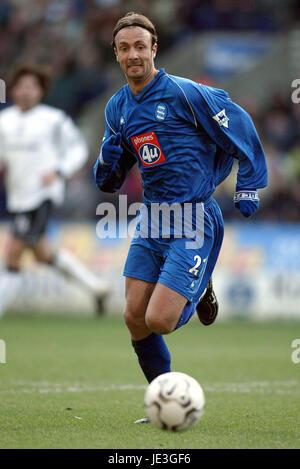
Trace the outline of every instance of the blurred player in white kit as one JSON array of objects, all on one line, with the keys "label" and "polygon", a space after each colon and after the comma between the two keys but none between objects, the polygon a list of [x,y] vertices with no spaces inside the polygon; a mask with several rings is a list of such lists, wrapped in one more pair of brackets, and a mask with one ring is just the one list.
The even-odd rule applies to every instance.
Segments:
[{"label": "blurred player in white kit", "polygon": [[4,168],[7,210],[14,216],[9,236],[4,268],[0,273],[0,318],[3,315],[20,292],[21,285],[20,262],[24,251],[30,248],[38,262],[50,265],[84,285],[95,297],[98,313],[103,312],[103,300],[108,292],[108,283],[94,274],[69,252],[62,250],[54,251],[45,235],[47,225],[53,206],[61,204],[64,198],[65,180],[73,176],[86,162],[88,155],[87,145],[73,121],[63,111],[41,103],[47,91],[48,85],[48,76],[40,66],[22,64],[14,72],[8,85],[13,105],[0,112],[0,168]]}]

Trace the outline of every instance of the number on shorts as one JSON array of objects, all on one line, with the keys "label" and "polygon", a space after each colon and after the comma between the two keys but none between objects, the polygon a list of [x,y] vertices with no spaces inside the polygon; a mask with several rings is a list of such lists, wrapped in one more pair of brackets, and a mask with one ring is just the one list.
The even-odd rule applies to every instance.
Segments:
[{"label": "number on shorts", "polygon": [[195,255],[194,257],[194,261],[197,263],[190,269],[189,268],[189,273],[191,273],[197,276],[199,272],[199,269],[198,269],[201,263],[201,257],[199,255]]}]

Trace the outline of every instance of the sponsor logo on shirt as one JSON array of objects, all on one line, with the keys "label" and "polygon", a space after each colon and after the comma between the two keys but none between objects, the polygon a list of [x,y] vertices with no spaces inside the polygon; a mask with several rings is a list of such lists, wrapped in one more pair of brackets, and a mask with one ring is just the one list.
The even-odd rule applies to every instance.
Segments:
[{"label": "sponsor logo on shirt", "polygon": [[143,166],[146,167],[153,165],[159,164],[167,160],[165,158],[157,138],[155,132],[151,132],[137,136],[131,137],[131,140],[138,155],[141,161]]}]

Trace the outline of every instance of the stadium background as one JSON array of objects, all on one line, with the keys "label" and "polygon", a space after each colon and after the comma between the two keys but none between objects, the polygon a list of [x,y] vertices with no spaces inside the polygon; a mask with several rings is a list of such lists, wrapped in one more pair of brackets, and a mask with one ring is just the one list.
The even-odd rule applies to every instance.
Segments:
[{"label": "stadium background", "polygon": [[[159,51],[156,64],[170,73],[184,76],[206,84],[226,89],[234,99],[250,113],[256,125],[266,152],[269,171],[269,187],[261,192],[261,209],[249,220],[244,220],[233,206],[234,174],[219,187],[215,195],[223,211],[226,224],[226,233],[221,255],[215,273],[215,284],[221,307],[221,317],[286,318],[299,318],[300,290],[300,105],[292,102],[292,81],[300,77],[300,5],[296,0],[217,0],[211,1],[181,0],[126,1],[116,0],[2,0],[0,6],[0,78],[5,80],[12,68],[21,61],[34,61],[46,65],[53,77],[53,85],[45,101],[68,112],[79,125],[88,142],[90,150],[89,164],[68,184],[65,205],[55,213],[49,232],[53,242],[72,250],[96,271],[111,279],[114,292],[109,303],[109,311],[120,314],[122,309],[124,282],[121,273],[130,240],[101,240],[96,237],[96,206],[102,202],[113,202],[118,208],[118,196],[100,193],[93,182],[92,167],[97,156],[103,132],[103,110],[108,99],[125,81],[114,59],[110,44],[112,29],[117,19],[131,9],[148,15],[157,26],[159,37]],[[24,259],[23,294],[13,307],[23,314],[29,311],[93,315],[93,300],[80,288],[55,274],[50,269],[37,267],[29,255]],[[0,177],[0,235],[1,257],[5,251],[5,241],[9,218],[5,210],[5,196],[2,173]],[[142,199],[139,175],[134,168],[121,191],[128,195],[128,204]],[[0,108],[10,104],[8,99]]]}]

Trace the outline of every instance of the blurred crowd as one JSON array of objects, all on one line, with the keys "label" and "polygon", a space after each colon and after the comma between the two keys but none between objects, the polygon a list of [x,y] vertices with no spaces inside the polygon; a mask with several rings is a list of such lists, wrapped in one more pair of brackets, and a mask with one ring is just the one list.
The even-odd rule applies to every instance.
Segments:
[{"label": "blurred crowd", "polygon": [[[24,61],[41,63],[48,67],[52,75],[52,87],[46,99],[47,103],[64,110],[76,120],[83,109],[104,93],[109,85],[108,68],[113,59],[110,42],[113,27],[118,19],[128,11],[143,12],[153,20],[159,32],[159,45],[162,52],[197,31],[214,30],[230,30],[271,32],[285,29],[291,20],[300,19],[300,9],[299,2],[291,0],[124,0],[0,0],[0,77],[5,79],[13,66]],[[251,112],[265,148],[270,172],[270,185],[263,195],[263,209],[255,217],[270,220],[300,221],[300,113],[297,105],[290,103],[290,97],[275,96],[266,108]],[[94,203],[78,205],[72,209],[73,193],[80,185],[87,197],[96,197],[94,191],[85,192],[87,173],[83,171],[76,183],[70,186],[66,203],[70,208],[63,213],[73,216],[94,216]],[[233,181],[231,177],[216,193],[227,220],[240,216],[232,209]],[[141,196],[139,175],[133,171],[123,189],[129,196],[130,201]],[[3,188],[0,180],[0,201],[4,197]]]},{"label": "blurred crowd", "polygon": [[[47,65],[53,76],[53,86],[47,100],[51,105],[58,105],[74,117],[90,101],[103,92],[107,84],[106,65],[113,60],[110,43],[112,30],[118,18],[128,11],[134,10],[148,15],[155,23],[159,31],[159,43],[161,52],[183,38],[198,30],[249,30],[272,31],[284,28],[291,18],[295,19],[299,12],[293,0],[166,0],[0,0],[0,77],[5,78],[11,67],[21,61],[35,61]],[[287,8],[287,4],[291,4],[291,8]],[[284,9],[278,7],[285,5]]]},{"label": "blurred crowd", "polygon": [[[292,103],[291,95],[283,96],[275,93],[271,100],[264,109],[246,103],[240,103],[245,109],[249,111],[253,119],[264,148],[267,160],[269,181],[267,188],[260,191],[261,209],[254,215],[254,219],[265,221],[277,221],[300,222],[300,104]],[[232,197],[234,193],[236,180],[236,171],[234,171],[217,190],[215,195],[221,207],[226,220],[242,218],[237,210],[232,210]]]}]

